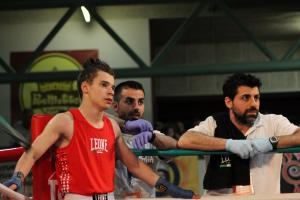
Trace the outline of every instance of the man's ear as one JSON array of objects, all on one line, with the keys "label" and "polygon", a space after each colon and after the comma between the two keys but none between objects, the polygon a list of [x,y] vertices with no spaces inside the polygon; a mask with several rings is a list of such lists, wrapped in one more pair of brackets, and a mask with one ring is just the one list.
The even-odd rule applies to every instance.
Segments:
[{"label": "man's ear", "polygon": [[115,100],[114,102],[113,100],[112,107],[115,112],[117,112],[118,108],[118,104]]},{"label": "man's ear", "polygon": [[88,92],[88,88],[89,84],[85,81],[81,83],[81,89],[83,94]]},{"label": "man's ear", "polygon": [[231,99],[232,98],[226,97],[225,97],[224,101],[227,108],[230,109],[232,108],[232,103],[233,103]]}]

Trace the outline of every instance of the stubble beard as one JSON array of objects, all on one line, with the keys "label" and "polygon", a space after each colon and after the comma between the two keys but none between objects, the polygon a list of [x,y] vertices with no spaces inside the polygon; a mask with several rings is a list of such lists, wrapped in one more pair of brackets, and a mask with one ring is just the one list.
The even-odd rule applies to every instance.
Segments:
[{"label": "stubble beard", "polygon": [[137,117],[135,114],[134,116],[135,112],[131,112],[127,113],[125,112],[121,112],[123,113],[120,113],[119,117],[124,120],[126,121],[129,120],[136,120],[141,118],[141,116]]}]

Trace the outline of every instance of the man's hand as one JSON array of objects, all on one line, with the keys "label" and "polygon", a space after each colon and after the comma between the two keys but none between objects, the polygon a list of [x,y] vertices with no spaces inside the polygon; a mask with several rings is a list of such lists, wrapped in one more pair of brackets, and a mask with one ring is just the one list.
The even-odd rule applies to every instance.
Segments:
[{"label": "man's hand", "polygon": [[226,143],[226,150],[238,155],[243,159],[247,159],[254,156],[254,151],[252,147],[251,142],[250,140],[236,140],[228,139]]},{"label": "man's hand", "polygon": [[165,192],[169,194],[171,196],[175,198],[183,198],[188,199],[197,198],[198,196],[194,194],[195,193],[191,190],[189,190],[183,189],[177,186],[172,184],[166,180],[160,177],[157,182],[156,181],[155,188],[160,192]]},{"label": "man's hand", "polygon": [[20,172],[15,172],[11,178],[7,180],[3,183],[5,186],[9,187],[14,190],[18,190],[22,185],[22,179],[24,179],[24,175]]},{"label": "man's hand", "polygon": [[132,143],[133,147],[139,150],[143,149],[144,145],[148,143],[152,142],[152,141],[155,136],[153,132],[151,131],[146,131],[142,132],[133,137]]},{"label": "man's hand", "polygon": [[254,151],[254,155],[262,153],[265,153],[273,150],[273,147],[269,139],[270,138],[256,138],[258,139],[254,139],[250,140],[251,142],[252,147]]},{"label": "man's hand", "polygon": [[125,132],[135,133],[135,134],[143,132],[148,131],[152,132],[153,131],[153,127],[151,123],[149,121],[142,119],[137,119],[139,120],[130,121],[126,121],[125,124]]}]

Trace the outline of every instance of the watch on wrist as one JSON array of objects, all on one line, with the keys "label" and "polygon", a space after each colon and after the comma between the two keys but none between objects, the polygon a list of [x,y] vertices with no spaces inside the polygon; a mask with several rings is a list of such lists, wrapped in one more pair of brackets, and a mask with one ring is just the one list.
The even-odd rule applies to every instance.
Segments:
[{"label": "watch on wrist", "polygon": [[273,149],[277,149],[278,141],[279,141],[278,138],[279,137],[273,136],[269,138],[269,140],[273,148]]},{"label": "watch on wrist", "polygon": [[153,132],[152,131],[152,136],[150,140],[148,141],[151,143],[153,143],[156,137],[155,133]]}]

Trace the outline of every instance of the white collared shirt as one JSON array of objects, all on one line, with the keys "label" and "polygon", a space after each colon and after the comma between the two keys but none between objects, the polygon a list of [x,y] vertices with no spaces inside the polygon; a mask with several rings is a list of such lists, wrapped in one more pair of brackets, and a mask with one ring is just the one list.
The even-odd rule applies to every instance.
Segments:
[{"label": "white collared shirt", "polygon": [[[282,154],[274,153],[267,153],[254,156],[250,161],[250,170],[251,178],[255,194],[280,194],[280,175],[282,160]],[[260,113],[259,114],[253,126],[247,131],[245,135],[247,139],[262,138],[268,138],[274,136],[290,135],[295,132],[298,127],[290,122],[287,118],[281,115],[270,114],[264,115]],[[212,116],[210,116],[203,121],[198,125],[188,131],[193,131],[202,133],[209,136],[214,136],[214,132],[216,127],[217,127],[216,122]]]}]

